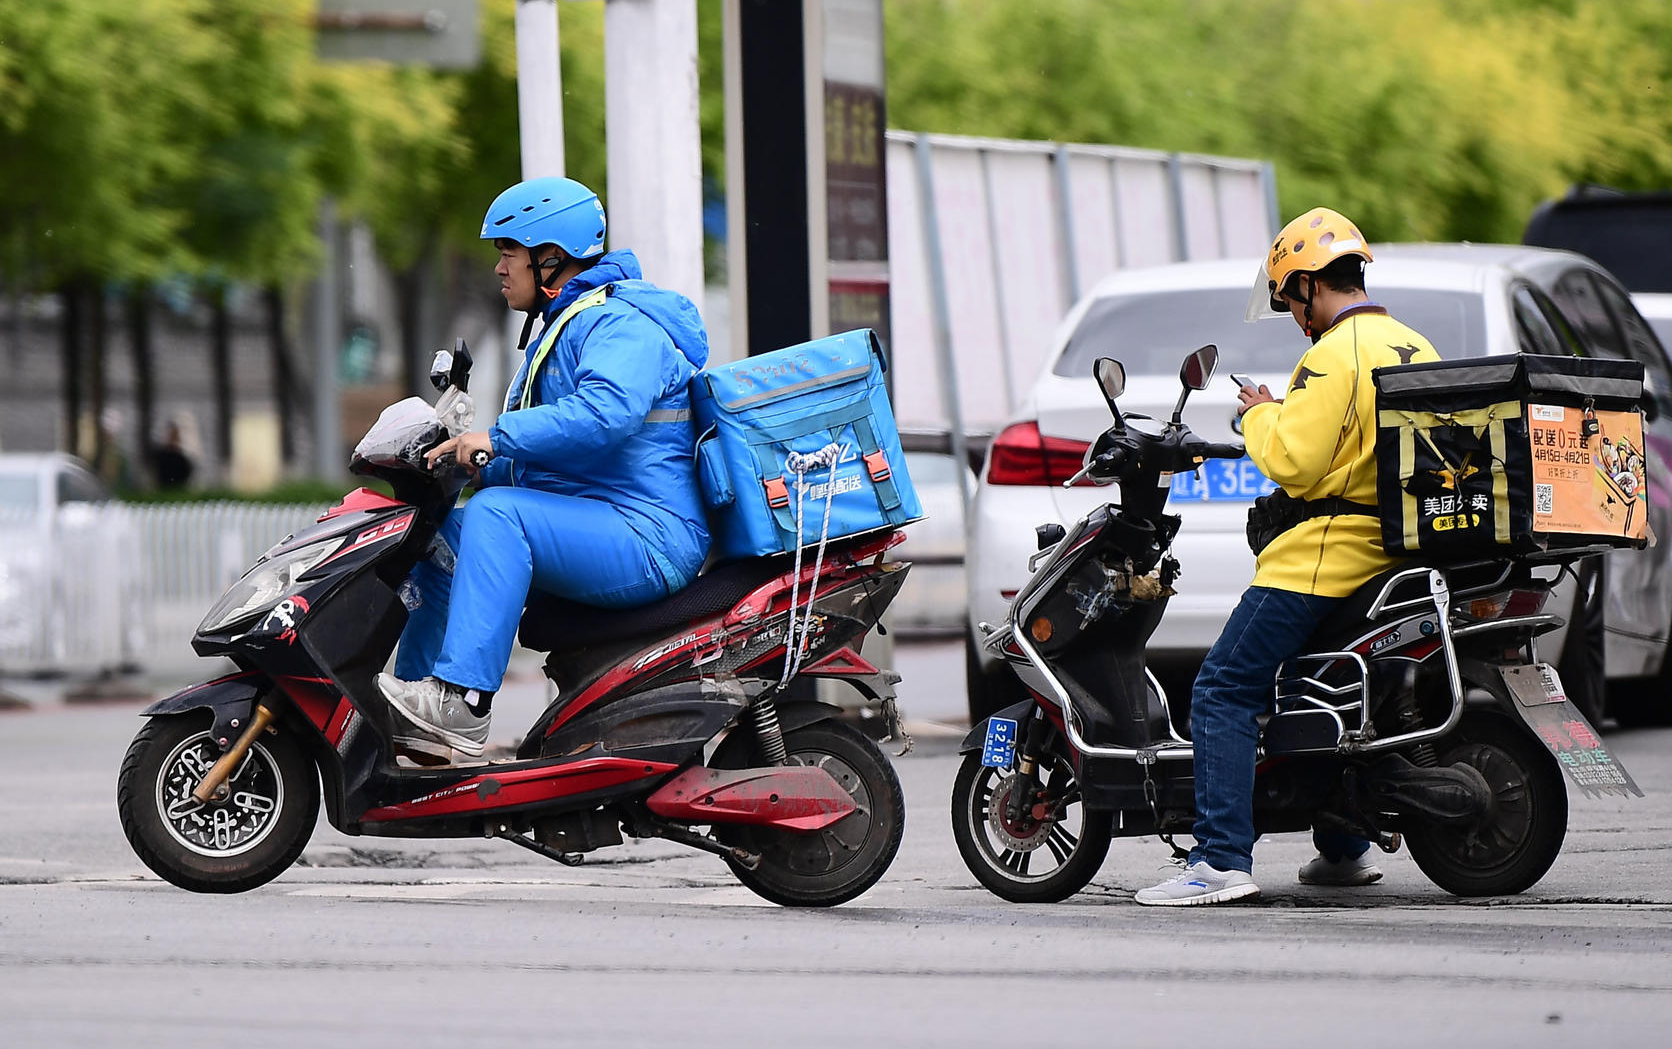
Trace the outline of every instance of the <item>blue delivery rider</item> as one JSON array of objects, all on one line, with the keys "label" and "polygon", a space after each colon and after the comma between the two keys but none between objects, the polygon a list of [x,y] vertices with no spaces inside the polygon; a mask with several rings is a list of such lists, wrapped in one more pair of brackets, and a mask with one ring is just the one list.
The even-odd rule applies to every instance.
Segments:
[{"label": "blue delivery rider", "polygon": [[[428,453],[468,463],[481,451],[492,457],[473,479],[479,492],[447,519],[439,534],[445,549],[413,570],[414,607],[401,639],[393,675],[379,674],[377,684],[398,715],[396,745],[408,753],[447,760],[449,748],[477,757],[484,752],[492,694],[500,687],[527,594],[533,588],[588,605],[617,608],[654,603],[692,582],[705,558],[710,540],[695,474],[688,385],[709,354],[699,311],[687,298],[642,280],[639,262],[631,251],[603,252],[606,218],[596,194],[569,178],[540,178],[514,185],[493,201],[480,234],[499,248],[497,272],[507,304],[530,314],[522,336],[526,354],[495,426],[446,441]],[[545,324],[531,344],[527,338],[536,318]]]}]

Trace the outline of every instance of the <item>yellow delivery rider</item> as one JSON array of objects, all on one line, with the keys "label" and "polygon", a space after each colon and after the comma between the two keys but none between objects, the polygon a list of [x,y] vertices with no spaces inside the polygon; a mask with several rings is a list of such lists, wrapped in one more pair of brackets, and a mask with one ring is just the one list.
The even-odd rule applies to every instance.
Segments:
[{"label": "yellow delivery rider", "polygon": [[[1271,709],[1273,677],[1280,663],[1302,651],[1313,632],[1357,587],[1395,563],[1382,549],[1376,512],[1375,395],[1371,372],[1378,367],[1439,359],[1424,337],[1390,317],[1365,291],[1364,266],[1373,258],[1356,225],[1334,211],[1318,207],[1289,223],[1274,242],[1255,286],[1249,320],[1269,309],[1289,314],[1313,342],[1293,372],[1285,398],[1277,401],[1265,386],[1240,390],[1244,436],[1250,458],[1294,500],[1292,523],[1258,552],[1255,576],[1204,662],[1194,686],[1191,719],[1196,803],[1195,844],[1183,873],[1135,895],[1141,904],[1170,906],[1219,903],[1259,894],[1252,877],[1253,789],[1260,716]],[[1365,885],[1382,877],[1367,855],[1367,841],[1320,830],[1313,835],[1320,854],[1299,871],[1303,883]]]},{"label": "yellow delivery rider", "polygon": [[[1265,475],[1293,497],[1313,503],[1338,497],[1374,510],[1377,499],[1375,390],[1370,376],[1374,368],[1440,359],[1427,340],[1366,297],[1362,266],[1372,258],[1355,226],[1336,212],[1317,207],[1288,224],[1267,258],[1263,295],[1274,309],[1289,313],[1315,341],[1294,370],[1285,399],[1277,402],[1265,387],[1243,391],[1243,431],[1249,455]],[[1344,597],[1396,562],[1381,549],[1379,518],[1365,514],[1312,516],[1275,538],[1259,555],[1253,585],[1329,597]]]}]

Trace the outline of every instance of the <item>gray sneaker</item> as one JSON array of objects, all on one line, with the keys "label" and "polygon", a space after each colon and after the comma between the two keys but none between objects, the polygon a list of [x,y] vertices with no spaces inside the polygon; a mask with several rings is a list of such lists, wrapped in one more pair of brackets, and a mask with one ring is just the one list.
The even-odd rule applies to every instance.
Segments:
[{"label": "gray sneaker", "polygon": [[1367,852],[1354,858],[1331,861],[1320,854],[1299,869],[1298,876],[1301,883],[1310,885],[1333,886],[1359,886],[1371,884],[1381,879],[1383,875]]},{"label": "gray sneaker", "polygon": [[1133,899],[1139,904],[1155,906],[1181,906],[1215,904],[1257,896],[1260,891],[1249,873],[1241,871],[1221,871],[1202,860],[1189,865],[1176,876],[1155,886],[1138,891]]},{"label": "gray sneaker", "polygon": [[379,673],[376,678],[377,687],[398,715],[394,742],[397,746],[426,755],[435,755],[436,744],[479,758],[484,752],[490,721],[489,716],[477,716],[466,703],[468,691],[430,676],[415,682],[402,681],[388,674]]}]

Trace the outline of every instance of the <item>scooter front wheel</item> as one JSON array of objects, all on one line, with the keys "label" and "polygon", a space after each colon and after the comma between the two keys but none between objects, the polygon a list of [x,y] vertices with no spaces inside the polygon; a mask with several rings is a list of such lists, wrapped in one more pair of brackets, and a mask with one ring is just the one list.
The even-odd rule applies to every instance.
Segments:
[{"label": "scooter front wheel", "polygon": [[[857,810],[819,832],[802,832],[737,825],[715,825],[714,836],[723,843],[758,854],[761,862],[752,869],[735,860],[726,860],[740,882],[763,898],[784,906],[833,906],[855,898],[875,884],[891,865],[902,839],[905,816],[903,795],[895,770],[878,745],[856,729],[837,721],[821,721],[784,734],[789,763],[822,767],[853,797]],[[746,727],[715,754],[714,767],[744,768],[753,761]]]},{"label": "scooter front wheel", "polygon": [[135,737],[122,764],[118,782],[118,808],[124,832],[138,857],[155,873],[175,885],[196,892],[229,893],[245,891],[268,882],[293,864],[309,839],[317,819],[321,793],[314,763],[293,739],[283,733],[263,733],[228,780],[222,796],[206,804],[195,801],[191,794],[222,752],[211,734],[212,721],[206,710],[151,719]]},{"label": "scooter front wheel", "polygon": [[1095,876],[1107,854],[1113,833],[1110,813],[1087,809],[1071,765],[1059,755],[1045,755],[1037,769],[1037,794],[1025,804],[1020,820],[1012,819],[1008,807],[1012,793],[1024,782],[1016,770],[984,766],[978,753],[967,754],[954,783],[950,809],[954,838],[966,866],[982,885],[1001,898],[1014,902],[1058,902],[1078,892]]}]

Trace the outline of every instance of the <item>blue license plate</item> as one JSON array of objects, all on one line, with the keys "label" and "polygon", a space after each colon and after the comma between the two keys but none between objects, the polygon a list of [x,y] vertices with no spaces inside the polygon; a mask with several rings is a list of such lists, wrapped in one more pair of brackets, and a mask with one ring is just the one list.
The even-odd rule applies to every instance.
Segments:
[{"label": "blue license plate", "polygon": [[1275,490],[1276,485],[1262,474],[1248,457],[1235,460],[1211,459],[1204,462],[1198,473],[1175,473],[1171,479],[1170,499],[1174,502],[1235,501],[1251,501]]},{"label": "blue license plate", "polygon": [[1017,739],[1018,723],[1011,719],[993,717],[988,721],[982,756],[982,764],[989,767],[1008,768],[1012,763]]}]

